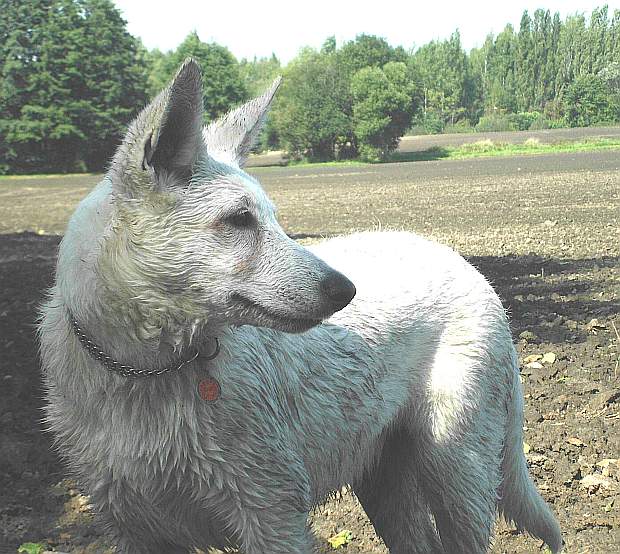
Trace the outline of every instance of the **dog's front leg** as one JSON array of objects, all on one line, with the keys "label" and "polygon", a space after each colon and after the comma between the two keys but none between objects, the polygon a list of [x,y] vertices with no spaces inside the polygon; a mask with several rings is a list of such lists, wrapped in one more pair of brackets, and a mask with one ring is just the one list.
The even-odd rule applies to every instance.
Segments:
[{"label": "dog's front leg", "polygon": [[284,498],[275,491],[267,491],[253,491],[249,494],[242,494],[240,490],[240,495],[228,496],[217,509],[228,522],[228,530],[234,536],[240,551],[244,554],[312,554],[314,541],[311,533],[307,525],[308,511],[290,503],[290,498]]},{"label": "dog's front leg", "polygon": [[272,509],[265,512],[251,514],[241,533],[240,542],[241,551],[245,554],[312,554],[313,540],[307,525],[308,513],[287,510],[280,506],[274,505]]}]

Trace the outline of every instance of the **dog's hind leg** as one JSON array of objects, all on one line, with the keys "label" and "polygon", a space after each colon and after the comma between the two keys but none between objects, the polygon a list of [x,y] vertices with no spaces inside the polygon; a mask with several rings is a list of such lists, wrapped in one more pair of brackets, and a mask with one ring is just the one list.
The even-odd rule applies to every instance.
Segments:
[{"label": "dog's hind leg", "polygon": [[463,426],[457,434],[439,439],[431,434],[423,433],[415,439],[419,447],[418,468],[419,484],[434,516],[438,532],[446,554],[483,554],[488,551],[497,514],[498,494],[501,481],[501,467],[503,436],[496,429],[504,430],[505,420],[501,413],[493,410],[493,419],[485,408],[481,407],[480,412],[471,415],[473,422],[463,422]]},{"label": "dog's hind leg", "polygon": [[424,498],[417,482],[415,444],[411,435],[405,430],[392,432],[385,441],[380,458],[377,464],[354,488],[356,494],[375,528],[377,534],[381,536],[392,554],[445,554],[434,525],[428,504]]}]

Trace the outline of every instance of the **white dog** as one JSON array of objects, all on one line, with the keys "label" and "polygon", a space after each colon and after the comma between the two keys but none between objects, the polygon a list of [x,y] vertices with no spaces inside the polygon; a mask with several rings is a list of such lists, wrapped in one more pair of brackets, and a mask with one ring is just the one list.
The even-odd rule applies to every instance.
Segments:
[{"label": "white dog", "polygon": [[307,527],[308,510],[345,484],[351,484],[391,553],[485,553],[498,512],[559,552],[562,542],[558,525],[529,478],[522,449],[522,399],[517,360],[503,307],[484,277],[452,250],[408,233],[364,233],[328,241],[311,252],[288,238],[276,221],[274,208],[257,181],[240,169],[258,135],[277,86],[202,130],[202,82],[196,63],[188,59],[170,85],[135,119],[104,180],[76,209],[60,249],[55,285],[45,306],[40,329],[49,425],[63,454],[83,484],[120,553],[186,553],[193,547],[235,546],[247,554],[308,554],[313,542]]}]

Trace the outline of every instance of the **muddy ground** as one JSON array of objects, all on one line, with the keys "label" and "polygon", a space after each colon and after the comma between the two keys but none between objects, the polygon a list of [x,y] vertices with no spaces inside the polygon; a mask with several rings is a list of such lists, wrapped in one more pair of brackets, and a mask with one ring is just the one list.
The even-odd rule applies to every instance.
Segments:
[{"label": "muddy ground", "polygon": [[[540,489],[557,514],[564,532],[567,553],[620,553],[620,336],[620,151],[517,158],[338,167],[262,168],[254,170],[278,206],[280,219],[287,232],[303,243],[361,228],[407,228],[449,244],[466,256],[493,282],[510,313],[514,335],[522,363],[521,373],[526,397],[526,448],[531,470]],[[81,553],[110,552],[92,521],[87,500],[66,477],[65,469],[50,447],[50,438],[41,431],[41,393],[34,328],[37,306],[52,278],[55,252],[69,214],[98,178],[86,177],[0,180],[0,552],[15,552],[18,545],[28,541],[45,543],[50,550]],[[327,539],[344,529],[353,535],[341,552],[375,554],[386,552],[351,494],[345,491],[341,498],[318,508],[312,519],[321,552],[331,552]],[[539,541],[517,535],[512,528],[500,523],[492,553],[526,553],[543,551]]]}]

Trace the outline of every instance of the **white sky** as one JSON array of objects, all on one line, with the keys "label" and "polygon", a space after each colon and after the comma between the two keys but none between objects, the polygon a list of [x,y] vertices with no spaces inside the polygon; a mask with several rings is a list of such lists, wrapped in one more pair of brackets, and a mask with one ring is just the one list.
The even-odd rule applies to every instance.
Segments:
[{"label": "white sky", "polygon": [[[489,32],[499,33],[509,21],[518,29],[522,11],[527,8],[532,13],[539,7],[560,13],[563,19],[568,13],[585,12],[588,16],[594,7],[603,5],[605,1],[577,0],[474,0],[457,2],[444,0],[417,2],[413,0],[373,0],[368,2],[343,0],[306,0],[302,2],[274,0],[233,1],[191,0],[113,0],[127,21],[129,33],[141,38],[147,48],[173,49],[194,29],[205,43],[213,41],[229,48],[237,59],[269,56],[273,53],[285,64],[293,58],[304,45],[319,48],[328,36],[335,35],[339,46],[362,32],[383,37],[393,46],[401,45],[407,49],[425,44],[431,40],[447,38],[457,27],[460,31],[463,45],[467,50],[481,45]],[[619,1],[607,1],[610,13],[620,8]]]}]

